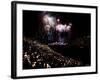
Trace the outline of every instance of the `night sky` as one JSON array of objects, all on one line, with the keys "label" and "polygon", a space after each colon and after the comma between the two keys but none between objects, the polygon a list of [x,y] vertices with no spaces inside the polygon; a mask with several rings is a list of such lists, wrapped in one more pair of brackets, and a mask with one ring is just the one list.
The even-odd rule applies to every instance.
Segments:
[{"label": "night sky", "polygon": [[[65,12],[67,13],[59,12],[46,12],[48,13],[52,16],[57,17],[55,18],[60,18],[62,23],[67,23],[71,22],[73,26],[72,27],[72,38],[74,39],[78,37],[87,36],[91,35],[90,34],[90,25],[91,27],[90,22],[90,14],[76,13],[69,13]],[[28,11],[24,10],[23,13],[23,35],[27,37],[37,37],[35,36],[40,35],[39,30],[40,32],[42,25],[43,27],[42,22],[41,18],[42,20],[43,11]]]}]

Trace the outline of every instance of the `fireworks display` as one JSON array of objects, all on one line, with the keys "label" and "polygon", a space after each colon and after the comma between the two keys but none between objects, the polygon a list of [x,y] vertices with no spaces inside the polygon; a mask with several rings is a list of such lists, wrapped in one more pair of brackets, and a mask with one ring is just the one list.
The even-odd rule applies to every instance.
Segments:
[{"label": "fireworks display", "polygon": [[52,68],[63,67],[67,67],[84,66],[91,65],[90,60],[91,59],[90,56],[90,26],[90,14],[86,14],[70,13],[55,12],[37,11],[23,11],[23,38],[24,36],[23,43],[23,69],[29,69],[48,68]]},{"label": "fireworks display", "polygon": [[[51,40],[51,41],[53,40],[49,38],[53,38],[50,36],[53,36],[52,32],[53,34],[53,30],[56,34],[57,39],[55,39],[59,42],[61,42],[61,44],[65,42],[66,35],[64,34],[72,32],[71,31],[72,23],[67,24],[69,25],[65,24],[62,24],[60,19],[53,16],[50,16],[50,14],[44,14],[43,17],[43,22],[44,26],[42,27],[44,27],[44,31],[48,32],[46,33],[49,41]],[[70,36],[72,35],[67,35]]]}]

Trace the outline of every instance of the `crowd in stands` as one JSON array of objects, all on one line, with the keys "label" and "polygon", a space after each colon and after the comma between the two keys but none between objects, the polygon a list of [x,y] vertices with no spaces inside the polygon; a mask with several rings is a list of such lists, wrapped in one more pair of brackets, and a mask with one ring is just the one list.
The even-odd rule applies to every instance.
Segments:
[{"label": "crowd in stands", "polygon": [[46,68],[50,68],[65,67],[76,66],[80,66],[82,64],[81,61],[74,59],[73,59],[69,57],[65,57],[59,53],[57,52],[56,52],[50,48],[49,47],[48,45],[44,44],[41,43],[33,39],[28,39],[24,38],[23,41],[23,69],[35,69]]}]

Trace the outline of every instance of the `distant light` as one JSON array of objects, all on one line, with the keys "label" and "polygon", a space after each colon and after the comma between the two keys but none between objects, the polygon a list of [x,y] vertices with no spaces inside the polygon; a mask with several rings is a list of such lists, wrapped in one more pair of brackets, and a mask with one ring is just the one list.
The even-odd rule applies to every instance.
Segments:
[{"label": "distant light", "polygon": [[57,22],[60,22],[60,19],[57,19]]}]

